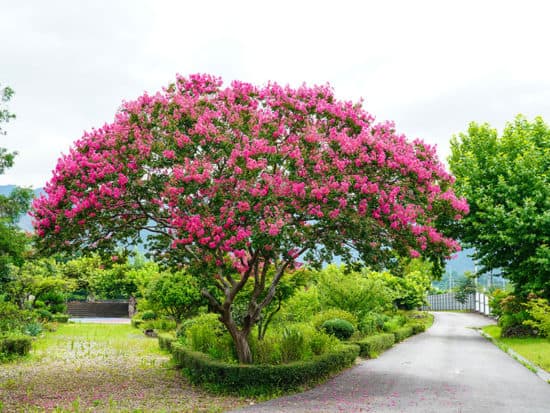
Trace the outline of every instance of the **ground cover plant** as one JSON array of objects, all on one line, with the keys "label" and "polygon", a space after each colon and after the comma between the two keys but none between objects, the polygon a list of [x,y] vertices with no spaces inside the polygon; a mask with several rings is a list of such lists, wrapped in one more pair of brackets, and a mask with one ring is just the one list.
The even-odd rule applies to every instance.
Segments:
[{"label": "ground cover plant", "polygon": [[159,350],[157,340],[148,338],[128,325],[71,324],[59,325],[58,330],[34,342],[30,355],[17,361],[0,365],[0,411],[15,412],[51,411],[58,407],[63,411],[109,411],[113,412],[128,411],[159,411],[168,412],[192,411],[216,412],[236,407],[244,403],[242,399],[226,396],[215,396],[193,387],[174,369],[167,354]]},{"label": "ground cover plant", "polygon": [[548,338],[534,337],[502,337],[501,334],[502,329],[498,326],[488,326],[483,328],[483,331],[488,334],[499,343],[513,350],[536,365],[547,371],[550,371],[550,341]]},{"label": "ground cover plant", "polygon": [[[147,247],[159,262],[172,267],[184,267],[203,279],[203,293],[231,336],[240,363],[252,363],[250,335],[265,310],[273,301],[282,277],[301,260],[318,266],[337,255],[347,262],[358,261],[382,268],[393,264],[398,257],[426,257],[434,263],[434,271],[441,270],[444,258],[460,247],[447,233],[448,226],[468,211],[467,203],[453,194],[452,179],[437,158],[435,149],[418,140],[409,141],[389,122],[379,123],[357,103],[339,101],[329,86],[282,87],[273,82],[261,87],[237,81],[223,88],[221,79],[207,75],[194,75],[187,78],[181,76],[161,92],[125,102],[112,123],[86,133],[58,163],[43,196],[34,202],[34,225],[43,250],[72,252],[90,249],[111,254],[120,243],[133,244],[140,242],[144,229],[149,231]],[[244,316],[239,322],[232,317],[235,298],[250,281],[253,285]]]}]

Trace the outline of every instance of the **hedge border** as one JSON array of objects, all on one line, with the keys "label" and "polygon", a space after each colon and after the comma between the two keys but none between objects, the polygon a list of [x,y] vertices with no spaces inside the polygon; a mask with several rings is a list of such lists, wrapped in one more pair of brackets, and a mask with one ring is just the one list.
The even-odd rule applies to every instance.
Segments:
[{"label": "hedge border", "polygon": [[23,356],[28,354],[31,348],[32,338],[25,336],[7,336],[3,337],[0,337],[0,353],[8,355],[18,355]]},{"label": "hedge border", "polygon": [[171,351],[172,347],[172,343],[176,340],[174,336],[171,334],[165,333],[163,333],[158,335],[158,340],[160,349],[168,351],[172,352]]},{"label": "hedge border", "polygon": [[256,388],[261,387],[284,390],[294,389],[301,386],[317,382],[352,365],[360,352],[359,346],[352,344],[340,345],[329,352],[315,357],[311,360],[278,365],[247,365],[226,363],[212,359],[208,355],[190,350],[177,341],[172,341],[171,345],[172,355],[177,366],[182,367],[184,373],[193,384],[211,384],[231,392],[240,392],[245,388]]},{"label": "hedge border", "polygon": [[398,343],[413,335],[413,331],[414,331],[412,326],[407,324],[393,331],[393,334],[395,338],[395,343]]},{"label": "hedge border", "polygon": [[395,343],[395,335],[392,333],[380,333],[382,334],[373,335],[365,338],[359,341],[353,342],[360,347],[360,357],[376,358],[379,354],[388,349],[392,347]]}]

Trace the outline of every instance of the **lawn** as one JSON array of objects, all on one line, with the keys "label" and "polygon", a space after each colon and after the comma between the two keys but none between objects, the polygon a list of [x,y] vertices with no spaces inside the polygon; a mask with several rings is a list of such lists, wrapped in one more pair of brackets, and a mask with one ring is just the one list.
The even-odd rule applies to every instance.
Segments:
[{"label": "lawn", "polygon": [[550,340],[547,338],[503,338],[500,336],[501,328],[497,326],[492,325],[483,328],[483,331],[491,336],[507,347],[511,349],[532,362],[546,371],[550,371]]},{"label": "lawn", "polygon": [[137,330],[128,325],[74,324],[60,325],[56,332],[47,334],[33,343],[33,349],[28,357],[19,361],[0,365],[0,412],[28,412],[57,411],[85,412],[89,411],[136,412],[182,412],[217,412],[243,405],[246,401],[234,397],[216,396],[191,386],[171,364],[169,355],[159,350],[157,340],[146,337]]}]

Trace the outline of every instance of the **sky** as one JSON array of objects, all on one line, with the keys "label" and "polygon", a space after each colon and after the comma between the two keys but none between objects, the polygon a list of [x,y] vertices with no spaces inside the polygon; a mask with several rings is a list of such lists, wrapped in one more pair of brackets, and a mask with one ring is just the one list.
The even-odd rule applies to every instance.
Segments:
[{"label": "sky", "polygon": [[339,99],[356,101],[362,97],[364,108],[380,121],[393,120],[398,131],[411,139],[420,138],[437,147],[442,162],[449,154],[449,140],[454,135],[465,131],[471,121],[486,122],[500,130],[520,112],[529,118],[540,115],[550,123],[550,56],[548,52],[550,1],[422,1],[263,1],[66,0],[0,0],[0,85],[12,87],[16,93],[8,107],[18,118],[3,127],[8,133],[0,138],[0,146],[19,152],[15,166],[0,177],[0,185],[13,184],[37,188],[48,181],[59,157],[86,131],[112,121],[121,101],[135,99],[146,91],[153,93],[175,80],[175,74],[208,73],[221,76],[226,84],[235,79],[261,85],[270,81],[293,86],[330,83]]}]

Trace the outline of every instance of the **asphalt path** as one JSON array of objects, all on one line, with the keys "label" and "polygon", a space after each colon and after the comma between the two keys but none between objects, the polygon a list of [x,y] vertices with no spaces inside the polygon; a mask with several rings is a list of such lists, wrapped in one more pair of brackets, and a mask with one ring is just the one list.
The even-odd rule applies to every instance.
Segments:
[{"label": "asphalt path", "polygon": [[484,338],[472,328],[491,324],[491,320],[481,315],[466,313],[437,312],[433,326],[428,331],[413,337],[395,346],[374,360],[365,360],[322,385],[303,393],[271,400],[267,402],[254,405],[235,411],[244,412],[369,412],[444,413],[485,412],[550,413],[550,385]]}]

